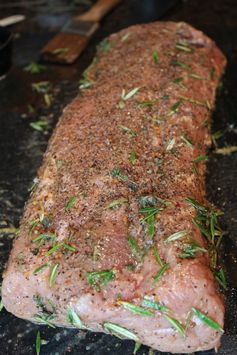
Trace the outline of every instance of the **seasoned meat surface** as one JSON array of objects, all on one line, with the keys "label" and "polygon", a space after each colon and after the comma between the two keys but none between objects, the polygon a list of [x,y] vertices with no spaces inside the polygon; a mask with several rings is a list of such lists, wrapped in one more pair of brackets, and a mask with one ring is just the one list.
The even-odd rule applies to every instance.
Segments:
[{"label": "seasoned meat surface", "polygon": [[19,235],[15,241],[4,276],[2,291],[3,303],[7,310],[19,317],[40,323],[70,327],[81,327],[127,337],[162,351],[177,353],[189,353],[218,346],[222,332],[224,313],[223,301],[214,278],[209,254],[211,241],[202,235],[196,216],[208,207],[205,195],[206,150],[210,142],[209,125],[217,85],[225,65],[225,58],[215,44],[201,32],[184,23],[159,22],[144,25],[133,26],[110,36],[100,44],[96,57],[84,74],[79,95],[64,111],[51,139],[38,175],[38,181],[25,208]]}]

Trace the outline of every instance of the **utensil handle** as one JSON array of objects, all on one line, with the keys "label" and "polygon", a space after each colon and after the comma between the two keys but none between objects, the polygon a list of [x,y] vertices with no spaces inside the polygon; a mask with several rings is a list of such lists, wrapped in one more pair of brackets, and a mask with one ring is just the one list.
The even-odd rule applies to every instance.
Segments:
[{"label": "utensil handle", "polygon": [[122,0],[98,0],[95,5],[91,7],[91,9],[85,13],[81,15],[74,18],[75,20],[79,20],[88,21],[98,22],[113,8]]}]

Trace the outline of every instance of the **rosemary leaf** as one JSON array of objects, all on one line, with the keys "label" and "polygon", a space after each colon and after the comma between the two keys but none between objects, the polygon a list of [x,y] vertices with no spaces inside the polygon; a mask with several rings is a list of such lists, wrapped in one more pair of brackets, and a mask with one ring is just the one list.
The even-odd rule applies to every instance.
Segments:
[{"label": "rosemary leaf", "polygon": [[171,151],[173,148],[175,144],[175,138],[172,138],[169,142],[166,148],[166,151]]},{"label": "rosemary leaf", "polygon": [[153,301],[150,297],[146,296],[145,296],[142,303],[142,306],[152,308],[158,311],[166,313],[170,310],[161,303],[156,301]]},{"label": "rosemary leaf", "polygon": [[51,265],[47,263],[43,264],[43,265],[39,267],[34,270],[33,275],[36,275],[41,272],[45,269]]},{"label": "rosemary leaf", "polygon": [[198,156],[192,161],[196,163],[199,162],[207,160],[209,158],[205,155],[202,155]]},{"label": "rosemary leaf", "polygon": [[124,101],[126,101],[132,97],[138,92],[140,88],[137,87],[133,89],[126,93],[124,89],[123,90],[121,95],[121,99]]},{"label": "rosemary leaf", "polygon": [[166,239],[165,238],[165,243],[169,243],[177,240],[183,238],[183,237],[188,235],[188,231],[184,230],[181,231],[177,232],[176,232],[172,234]]},{"label": "rosemary leaf", "polygon": [[135,342],[133,353],[133,355],[136,355],[137,352],[140,348],[142,344],[139,342]]},{"label": "rosemary leaf", "polygon": [[144,316],[152,316],[154,313],[149,310],[148,310],[144,308],[128,302],[122,301],[118,301],[117,304],[121,305],[126,309],[136,314],[138,314]]},{"label": "rosemary leaf", "polygon": [[33,242],[36,243],[34,242],[39,242],[43,240],[50,241],[55,241],[56,239],[56,234],[50,233],[44,233],[40,234],[35,238],[31,241]]},{"label": "rosemary leaf", "polygon": [[168,115],[172,115],[173,113],[177,112],[182,102],[181,101],[177,101],[176,103],[171,106],[170,110]]},{"label": "rosemary leaf", "polygon": [[56,265],[52,265],[50,272],[49,282],[49,286],[52,287],[55,282],[56,277],[57,275],[57,271],[59,264],[54,264]]},{"label": "rosemary leaf", "polygon": [[198,80],[206,80],[206,78],[201,76],[194,73],[190,73],[189,76],[190,77],[194,78]]},{"label": "rosemary leaf", "polygon": [[176,319],[166,314],[164,314],[164,316],[171,324],[176,330],[184,336],[185,336],[185,329],[181,323]]},{"label": "rosemary leaf", "polygon": [[127,204],[128,202],[128,200],[127,199],[122,197],[122,198],[115,200],[106,205],[106,207],[104,208],[109,209],[113,209],[124,204]]},{"label": "rosemary leaf", "polygon": [[80,329],[86,329],[85,325],[83,323],[72,305],[70,305],[68,309],[67,315],[67,319],[70,324]]},{"label": "rosemary leaf", "polygon": [[109,322],[104,322],[103,327],[107,330],[113,335],[114,335],[120,338],[121,339],[128,339],[133,340],[137,342],[141,342],[140,341],[137,335],[131,331],[117,324]]},{"label": "rosemary leaf", "polygon": [[152,57],[153,61],[157,64],[160,62],[158,52],[159,51],[155,50],[152,52]]},{"label": "rosemary leaf", "polygon": [[196,308],[194,307],[192,307],[192,310],[193,312],[200,320],[213,329],[218,330],[216,331],[224,332],[223,328],[219,324],[209,317]]},{"label": "rosemary leaf", "polygon": [[158,282],[162,277],[167,270],[170,266],[170,264],[168,263],[166,264],[164,264],[157,273],[154,277],[154,282]]},{"label": "rosemary leaf", "polygon": [[192,148],[194,147],[194,145],[192,141],[188,138],[185,136],[181,136],[181,138],[186,145]]},{"label": "rosemary leaf", "polygon": [[175,66],[179,66],[186,70],[191,70],[191,67],[187,64],[186,63],[175,60],[172,60],[171,63],[171,65]]},{"label": "rosemary leaf", "polygon": [[158,264],[159,264],[162,268],[164,264],[163,263],[160,257],[157,249],[155,245],[154,244],[152,250],[153,248],[153,254]]},{"label": "rosemary leaf", "polygon": [[128,243],[134,256],[137,260],[139,262],[141,262],[142,258],[142,253],[140,248],[135,238],[134,238],[130,236],[128,238]]},{"label": "rosemary leaf", "polygon": [[69,211],[74,204],[76,200],[76,198],[77,197],[74,196],[70,197],[70,198],[67,203],[65,209],[67,211]]},{"label": "rosemary leaf", "polygon": [[37,74],[40,73],[45,70],[45,66],[36,62],[32,62],[28,64],[24,69],[24,70],[29,72],[33,74]]},{"label": "rosemary leaf", "polygon": [[110,281],[114,279],[115,275],[114,271],[112,270],[107,270],[103,271],[100,271],[88,272],[86,276],[88,283],[94,288],[98,291],[100,291],[100,287],[101,285],[105,285]]},{"label": "rosemary leaf", "polygon": [[41,342],[40,331],[37,331],[36,342],[36,354],[39,355],[40,354]]},{"label": "rosemary leaf", "polygon": [[126,133],[127,133],[134,137],[137,135],[137,132],[125,126],[121,125],[117,126],[123,131]]},{"label": "rosemary leaf", "polygon": [[0,305],[0,312],[3,310],[4,306],[1,298]]},{"label": "rosemary leaf", "polygon": [[135,149],[132,149],[130,155],[130,160],[133,165],[136,163],[136,154],[134,150]]}]

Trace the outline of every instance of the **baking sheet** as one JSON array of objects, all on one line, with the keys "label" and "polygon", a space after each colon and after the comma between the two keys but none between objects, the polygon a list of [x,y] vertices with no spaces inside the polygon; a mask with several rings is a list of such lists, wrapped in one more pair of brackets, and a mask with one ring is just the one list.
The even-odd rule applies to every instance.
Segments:
[{"label": "baking sheet", "polygon": [[[18,34],[14,42],[13,66],[7,78],[0,81],[0,229],[17,227],[33,179],[39,166],[51,132],[57,121],[63,108],[78,93],[78,84],[81,73],[90,62],[95,51],[96,44],[106,35],[132,24],[151,21],[157,18],[157,1],[147,0],[126,0],[120,5],[104,20],[100,29],[79,61],[71,67],[48,66],[42,74],[30,74],[22,69],[31,60],[37,60],[39,51],[54,32],[49,28],[54,23],[61,23],[71,15],[70,11],[59,11],[52,13],[42,6],[25,10],[30,20],[14,27],[14,32]],[[237,6],[235,0],[188,0],[179,2],[161,19],[165,20],[186,21],[204,32],[216,41],[227,57],[228,61],[226,73],[223,79],[223,87],[218,94],[216,109],[213,115],[212,132],[220,130],[225,133],[218,141],[218,146],[237,145]],[[225,333],[222,339],[222,346],[219,351],[220,354],[237,354],[237,174],[237,152],[227,156],[218,155],[212,150],[208,164],[207,185],[209,199],[225,212],[221,222],[225,233],[222,252],[229,285],[226,295],[226,312]],[[134,344],[130,341],[122,341],[108,335],[75,330],[57,329],[34,325],[15,317],[3,310],[0,314],[0,354],[35,354],[35,341],[37,330],[41,331],[41,336],[45,344],[41,346],[41,354],[61,355],[65,354],[128,355],[133,353]],[[31,83],[50,80],[51,85],[52,105],[46,108],[42,95],[32,92]],[[12,234],[0,234],[0,267],[2,271],[8,257],[12,242]],[[43,132],[36,131],[29,124],[40,119],[46,120],[48,124],[47,130]],[[149,349],[143,346],[137,354],[148,354]],[[10,11],[6,9],[0,15],[16,13],[16,9]],[[212,350],[198,354],[209,355],[216,353]],[[31,113],[30,105],[35,108],[35,112]],[[153,352],[157,355],[162,353]]]}]

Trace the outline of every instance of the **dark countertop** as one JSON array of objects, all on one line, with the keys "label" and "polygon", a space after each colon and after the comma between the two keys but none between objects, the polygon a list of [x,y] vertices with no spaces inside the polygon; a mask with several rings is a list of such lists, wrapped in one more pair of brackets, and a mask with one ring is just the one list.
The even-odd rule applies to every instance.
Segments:
[{"label": "dark countertop", "polygon": [[[40,50],[55,32],[55,24],[60,26],[76,11],[86,10],[89,1],[81,1],[82,6],[74,5],[79,2],[53,0],[35,2],[34,6],[22,7],[7,7],[12,1],[0,3],[1,17],[16,13],[25,13],[28,20],[11,28],[15,35],[12,67],[7,77],[0,81],[0,257],[0,269],[2,271],[12,244],[13,234],[3,233],[4,229],[17,227],[34,178],[39,167],[51,133],[64,107],[78,92],[78,84],[82,71],[89,65],[99,41],[107,35],[131,24],[151,21],[157,19],[157,8],[162,5],[162,0],[124,0],[102,23],[101,27],[78,62],[72,66],[46,65],[44,72],[37,74],[32,74],[22,70],[28,63],[38,59]],[[237,5],[235,0],[181,0],[163,16],[162,20],[185,21],[202,30],[216,41],[227,57],[228,65],[223,81],[223,87],[218,94],[216,109],[213,115],[212,133],[221,130],[224,134],[217,142],[218,146],[237,145]],[[236,270],[237,256],[237,152],[230,155],[217,155],[212,149],[208,165],[207,186],[209,200],[225,212],[222,221],[225,236],[222,248],[222,253],[229,286],[226,295],[226,331],[219,354],[237,354],[237,274]],[[129,341],[121,341],[108,335],[65,329],[52,329],[35,325],[17,318],[2,310],[0,316],[0,354],[35,355],[35,341],[37,330],[40,329],[41,337],[45,342],[41,347],[41,354],[50,354],[59,355],[68,354],[125,355],[133,353],[134,344]],[[49,93],[52,97],[52,104],[47,108],[42,95],[32,91],[31,84],[39,81],[50,81]],[[46,121],[46,130],[38,131],[30,127],[30,123],[41,120]],[[142,347],[137,354],[148,354],[148,348]],[[210,355],[216,353],[212,350],[201,354]],[[33,1],[18,2],[28,4]]]}]

